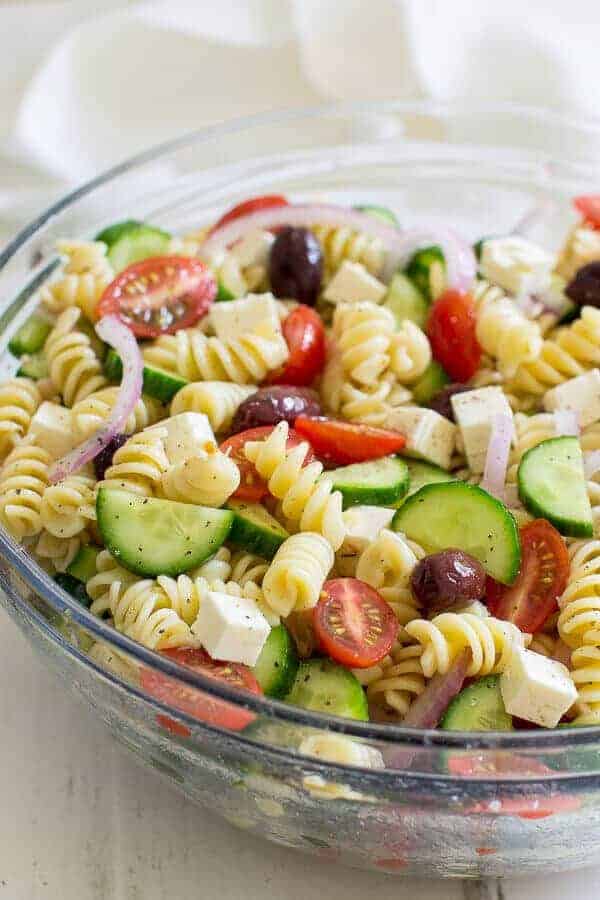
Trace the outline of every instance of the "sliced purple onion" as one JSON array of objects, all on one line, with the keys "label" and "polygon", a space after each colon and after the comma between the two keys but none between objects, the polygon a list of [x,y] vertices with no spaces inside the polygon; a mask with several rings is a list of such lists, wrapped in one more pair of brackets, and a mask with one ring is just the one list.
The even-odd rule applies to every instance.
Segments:
[{"label": "sliced purple onion", "polygon": [[422,694],[418,696],[409,709],[401,725],[427,729],[436,727],[452,700],[461,691],[471,660],[471,651],[467,649],[458,655],[448,670],[445,674],[437,674],[430,680]]},{"label": "sliced purple onion", "polygon": [[400,267],[404,267],[417,250],[433,245],[439,245],[445,257],[448,287],[461,291],[469,290],[475,278],[477,263],[472,248],[450,229],[433,226],[428,228],[424,227],[403,232],[366,213],[331,204],[296,204],[262,210],[236,219],[214,230],[201,246],[200,255],[206,260],[233,244],[251,230],[277,228],[285,225],[307,227],[319,224],[336,227],[340,226],[358,230],[380,239],[387,250],[384,276],[387,280]]},{"label": "sliced purple onion", "polygon": [[125,424],[141,396],[143,379],[143,362],[141,353],[133,332],[115,315],[107,315],[96,324],[96,331],[100,338],[112,347],[119,355],[123,364],[123,375],[117,399],[109,417],[101,428],[80,445],[55,462],[50,472],[50,482],[55,483],[63,480],[92,460],[104,449],[116,434],[124,430]]},{"label": "sliced purple onion", "polygon": [[580,433],[580,429],[577,412],[574,410],[563,409],[554,411],[555,432],[559,436],[571,436],[578,437]]},{"label": "sliced purple onion", "polygon": [[506,414],[499,414],[494,419],[490,439],[488,446],[483,475],[480,487],[503,502],[505,501],[505,484],[510,452],[510,448],[513,437],[513,425],[512,418]]}]

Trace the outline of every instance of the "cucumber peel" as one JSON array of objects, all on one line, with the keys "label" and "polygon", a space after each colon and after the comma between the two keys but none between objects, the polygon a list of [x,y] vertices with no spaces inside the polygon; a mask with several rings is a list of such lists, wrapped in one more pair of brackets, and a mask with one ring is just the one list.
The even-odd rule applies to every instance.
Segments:
[{"label": "cucumber peel", "polygon": [[298,668],[298,657],[295,644],[285,625],[281,624],[272,629],[254,667],[253,672],[265,695],[270,697],[281,698],[285,697],[292,687]]},{"label": "cucumber peel", "polygon": [[513,731],[512,717],[505,710],[500,688],[500,679],[498,675],[490,675],[481,678],[461,691],[450,703],[440,723],[440,728],[444,730],[469,731]]},{"label": "cucumber peel", "polygon": [[[188,384],[188,380],[175,373],[145,364],[143,368],[143,393],[167,404],[179,390]],[[119,382],[122,377],[122,361],[116,352],[112,348],[108,351],[104,364],[104,371],[109,380]]]},{"label": "cucumber peel", "polygon": [[351,671],[328,659],[312,659],[302,663],[299,667],[292,687],[286,698],[287,702],[309,710],[360,720],[368,721],[368,707],[365,693],[359,681]]},{"label": "cucumber peel", "polygon": [[227,508],[233,513],[233,520],[229,537],[230,542],[248,551],[259,555],[266,559],[271,560],[281,545],[289,536],[288,532],[280,524],[261,504],[230,499],[227,504]]},{"label": "cucumber peel", "polygon": [[356,505],[376,505],[383,506],[396,503],[407,493],[409,486],[409,474],[407,463],[397,456],[389,456],[374,460],[349,465],[325,472],[334,489],[342,493],[344,509]]}]

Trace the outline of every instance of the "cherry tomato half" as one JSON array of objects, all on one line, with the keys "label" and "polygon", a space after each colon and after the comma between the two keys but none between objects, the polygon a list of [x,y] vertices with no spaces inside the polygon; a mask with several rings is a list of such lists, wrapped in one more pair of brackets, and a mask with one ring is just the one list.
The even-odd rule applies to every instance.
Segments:
[{"label": "cherry tomato half", "polygon": [[[254,720],[255,715],[251,712],[220,699],[212,697],[153,670],[143,669],[141,675],[141,687],[153,697],[201,721],[223,728],[236,731],[241,730]],[[180,665],[188,667],[201,674],[253,694],[263,694],[261,689],[250,669],[242,664],[215,661],[202,649],[184,648],[160,651]],[[185,725],[165,715],[160,715],[156,718],[162,726],[173,733],[187,738],[191,733]]]},{"label": "cherry tomato half", "polygon": [[558,607],[558,598],[566,588],[569,570],[568,552],[562,538],[556,529],[545,519],[538,519],[524,526],[520,532],[522,556],[520,571],[513,585],[505,586],[488,577],[487,586],[487,604],[491,613],[498,618],[513,622],[521,631],[531,633],[540,629],[548,618]]},{"label": "cherry tomato half", "polygon": [[183,328],[190,327],[206,314],[216,295],[217,289],[215,278],[208,268],[199,260],[187,257],[163,256],[149,258],[129,266],[120,273],[106,288],[96,307],[96,316],[100,318],[105,315],[115,313],[139,338],[154,338],[161,334],[171,334]]},{"label": "cherry tomato half", "polygon": [[[259,502],[269,494],[268,485],[258,474],[254,466],[245,456],[243,449],[246,442],[264,440],[270,435],[273,430],[274,426],[263,426],[249,429],[234,435],[223,442],[219,448],[224,452],[229,452],[230,457],[238,466],[240,473],[240,484],[233,496],[238,499],[253,502]],[[288,450],[296,446],[305,439],[294,430],[290,429],[286,446]],[[315,460],[315,455],[310,448],[302,465],[307,465]]]},{"label": "cherry tomato half", "polygon": [[406,445],[406,438],[398,432],[357,424],[322,418],[298,416],[294,424],[295,430],[309,440],[317,456],[321,459],[341,465],[377,459],[399,451]]},{"label": "cherry tomato half", "polygon": [[266,209],[288,205],[288,200],[282,195],[272,194],[261,196],[244,201],[236,205],[223,215],[211,229],[209,233],[211,233],[225,225],[237,219]]},{"label": "cherry tomato half", "polygon": [[475,304],[473,299],[468,293],[448,289],[433,304],[427,327],[433,355],[450,376],[453,381],[462,382],[468,381],[476,372],[480,364],[482,352],[476,336],[476,327]]},{"label": "cherry tomato half", "polygon": [[320,316],[308,306],[301,304],[290,312],[284,321],[282,326],[283,334],[289,349],[289,357],[285,367],[270,380],[272,384],[289,384],[299,386],[306,386],[311,384],[315,378],[324,368],[326,357],[326,340],[325,329]]},{"label": "cherry tomato half", "polygon": [[584,219],[584,224],[593,229],[600,230],[600,194],[594,195],[585,195],[574,198],[574,204],[577,209],[582,215]]},{"label": "cherry tomato half", "polygon": [[320,598],[313,611],[316,636],[322,649],[332,658],[343,665],[355,668],[366,668],[376,664],[389,653],[398,631],[398,622],[392,609],[379,593],[364,582],[354,578],[338,578],[327,581],[323,586]]}]

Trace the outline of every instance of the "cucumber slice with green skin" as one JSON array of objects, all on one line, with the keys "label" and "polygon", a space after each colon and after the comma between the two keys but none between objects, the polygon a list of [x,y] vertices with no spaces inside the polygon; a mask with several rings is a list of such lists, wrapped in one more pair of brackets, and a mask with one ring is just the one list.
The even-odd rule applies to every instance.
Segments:
[{"label": "cucumber slice with green skin", "polygon": [[250,552],[255,553],[268,560],[272,559],[283,542],[289,537],[288,533],[272,515],[260,504],[230,499],[227,504],[227,508],[233,513],[233,520],[229,537],[230,542]]},{"label": "cucumber slice with green skin", "polygon": [[593,522],[590,501],[588,496],[580,443],[576,437],[557,437],[542,442],[525,453],[518,468],[518,485],[520,500],[533,515],[548,519],[564,536],[587,537],[593,536]]},{"label": "cucumber slice with green skin", "polygon": [[227,510],[210,508],[160,499],[148,498],[118,489],[99,487],[96,504],[97,524],[105,545],[118,562],[136,574],[152,577],[162,574],[176,576],[202,563],[217,551],[227,537],[233,520],[233,513]]},{"label": "cucumber slice with green skin", "polygon": [[430,303],[432,300],[431,286],[432,278],[432,267],[442,267],[443,272],[445,272],[445,260],[441,248],[436,245],[433,245],[416,252],[408,263],[404,271],[407,276],[426,299]]},{"label": "cucumber slice with green skin", "polygon": [[409,486],[408,495],[409,497],[425,485],[436,483],[443,483],[452,482],[458,480],[455,476],[443,469],[427,462],[406,459],[409,475]]},{"label": "cucumber slice with green skin", "polygon": [[287,702],[309,710],[366,721],[369,719],[366,695],[360,683],[351,671],[328,659],[313,659],[302,663],[299,667],[292,687],[286,698]]},{"label": "cucumber slice with green skin", "polygon": [[82,546],[71,563],[67,568],[67,574],[80,581],[85,583],[96,574],[96,559],[99,552],[100,548],[92,544]]},{"label": "cucumber slice with green skin", "polygon": [[39,352],[23,357],[17,375],[31,378],[36,381],[49,376],[49,369],[47,359],[44,352]]},{"label": "cucumber slice with green skin", "polygon": [[166,255],[169,251],[171,237],[168,233],[149,225],[142,224],[125,231],[110,247],[106,255],[116,274],[131,265],[147,258]]},{"label": "cucumber slice with green skin", "polygon": [[272,629],[255,666],[253,672],[265,695],[277,698],[284,698],[290,691],[298,669],[298,657],[294,641],[284,625],[280,625]]},{"label": "cucumber slice with green skin", "polygon": [[52,329],[52,324],[46,319],[36,314],[32,314],[26,321],[17,331],[8,344],[8,348],[15,356],[19,356],[36,353],[42,349],[48,335]]},{"label": "cucumber slice with green skin", "polygon": [[[164,403],[168,403],[180,389],[187,385],[188,381],[175,373],[145,364],[143,368],[143,392],[148,395]],[[122,362],[117,353],[111,348],[108,352],[104,364],[104,370],[107,377],[112,381],[119,382],[122,377]]]},{"label": "cucumber slice with green skin", "polygon": [[437,361],[433,360],[429,365],[421,377],[416,381],[412,387],[413,397],[416,403],[420,405],[425,405],[429,404],[439,391],[450,382],[450,378],[442,367]]},{"label": "cucumber slice with green skin", "polygon": [[404,273],[396,273],[391,280],[383,305],[389,309],[395,317],[397,327],[401,326],[402,322],[408,319],[416,324],[421,328],[425,327],[430,307],[430,303],[424,295]]},{"label": "cucumber slice with green skin", "polygon": [[383,506],[395,503],[407,493],[409,486],[409,475],[407,463],[401,458],[394,456],[387,456],[376,460],[353,464],[326,472],[326,478],[332,482],[334,490],[338,490],[342,494],[344,509],[356,505],[376,505]]},{"label": "cucumber slice with green skin", "polygon": [[498,236],[488,235],[483,237],[479,240],[473,245],[473,251],[475,255],[477,260],[480,262],[482,254],[484,245],[488,240],[491,240]]},{"label": "cucumber slice with green skin", "polygon": [[389,209],[385,207],[376,205],[361,205],[354,208],[358,211],[365,213],[375,218],[379,219],[385,223],[394,227],[399,227],[399,222],[395,214]]},{"label": "cucumber slice with green skin", "polygon": [[451,702],[440,723],[440,728],[444,730],[467,731],[513,731],[512,717],[505,710],[500,689],[500,679],[498,675],[490,675],[481,678],[461,691]]},{"label": "cucumber slice with green skin", "polygon": [[103,242],[109,248],[122,237],[129,232],[141,226],[143,223],[137,220],[129,219],[112,225],[105,228],[96,235],[95,240]]},{"label": "cucumber slice with green skin", "polygon": [[477,486],[458,481],[450,481],[446,483],[429,484],[421,488],[409,497],[395,515],[392,524],[393,530],[402,532],[425,548],[429,554],[450,548],[461,549],[478,559],[489,574],[502,584],[511,584],[518,574],[521,558],[519,532],[514,518],[502,503]]},{"label": "cucumber slice with green skin", "polygon": [[85,584],[67,573],[59,573],[54,576],[54,581],[82,605],[87,608],[91,605],[92,599],[87,593]]}]

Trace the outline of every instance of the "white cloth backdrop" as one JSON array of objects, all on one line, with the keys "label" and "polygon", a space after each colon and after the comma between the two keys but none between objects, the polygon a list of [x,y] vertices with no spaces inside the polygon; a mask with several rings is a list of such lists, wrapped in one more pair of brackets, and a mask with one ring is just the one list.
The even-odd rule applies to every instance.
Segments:
[{"label": "white cloth backdrop", "polygon": [[505,0],[500,3],[471,0],[207,0],[144,3],[82,0],[2,5],[0,0],[0,222],[5,230],[37,210],[66,185],[82,181],[109,164],[154,143],[208,123],[264,110],[336,100],[416,97],[507,100],[592,113],[600,113],[600,7],[597,0]]}]

